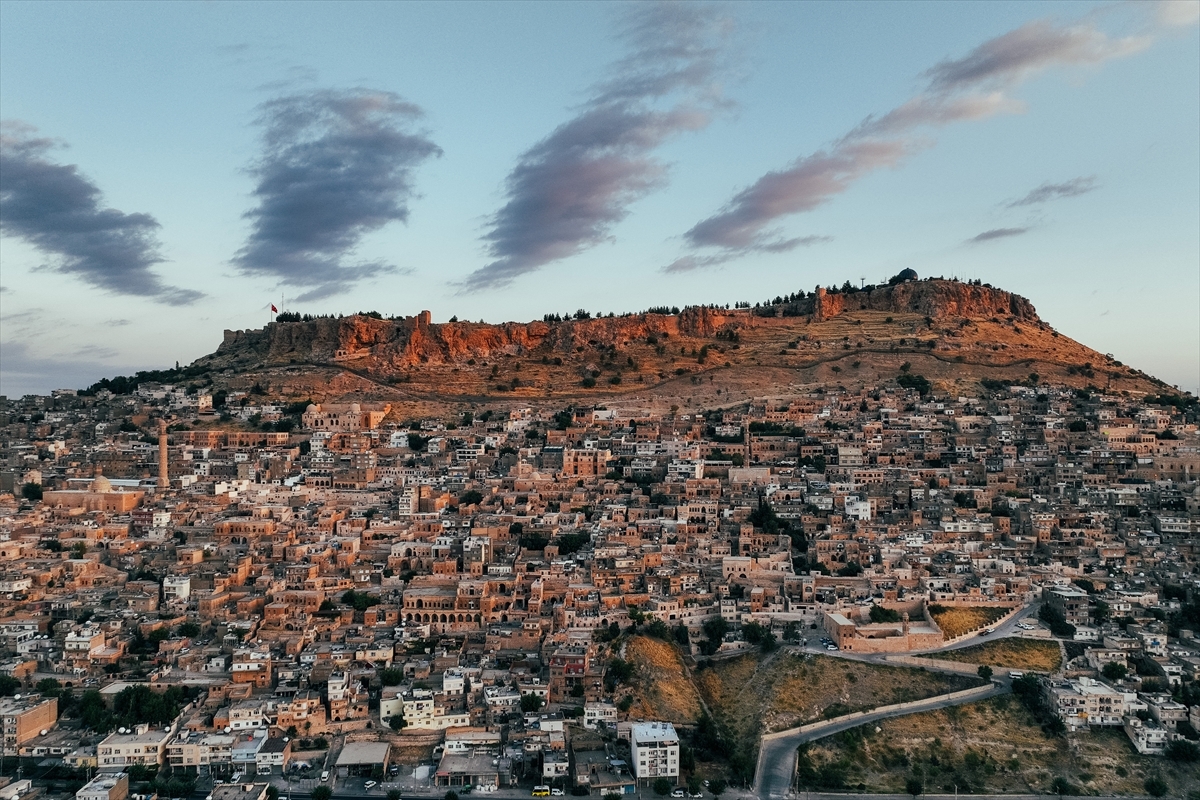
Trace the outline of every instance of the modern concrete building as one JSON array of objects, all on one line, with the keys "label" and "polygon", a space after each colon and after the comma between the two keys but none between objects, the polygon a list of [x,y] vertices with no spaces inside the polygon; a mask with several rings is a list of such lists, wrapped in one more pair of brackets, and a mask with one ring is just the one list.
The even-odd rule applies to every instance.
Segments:
[{"label": "modern concrete building", "polygon": [[679,776],[679,738],[672,724],[667,722],[644,722],[632,724],[630,734],[632,760],[635,777],[640,781],[652,781],[661,777],[677,780]]}]

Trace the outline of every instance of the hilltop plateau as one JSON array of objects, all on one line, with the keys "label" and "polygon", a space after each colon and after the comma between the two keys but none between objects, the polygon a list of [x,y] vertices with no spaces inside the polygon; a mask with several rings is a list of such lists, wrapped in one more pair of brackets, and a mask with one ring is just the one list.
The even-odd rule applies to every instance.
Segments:
[{"label": "hilltop plateau", "polygon": [[822,385],[864,386],[919,375],[940,391],[971,392],[983,381],[1016,383],[1049,382],[1115,392],[1154,393],[1165,388],[1161,382],[1062,335],[1040,319],[1028,299],[990,286],[942,279],[907,279],[880,287],[824,289],[782,297],[750,307],[699,306],[593,318],[585,312],[524,323],[432,322],[429,313],[387,319],[376,313],[311,318],[287,313],[261,330],[227,331],[215,353],[198,359],[187,371],[212,377],[215,385],[231,389],[260,388],[274,398],[387,400],[399,414],[434,413],[444,408],[464,409],[481,404],[527,403],[537,400],[621,403],[690,409],[728,407],[748,400],[793,394]]}]

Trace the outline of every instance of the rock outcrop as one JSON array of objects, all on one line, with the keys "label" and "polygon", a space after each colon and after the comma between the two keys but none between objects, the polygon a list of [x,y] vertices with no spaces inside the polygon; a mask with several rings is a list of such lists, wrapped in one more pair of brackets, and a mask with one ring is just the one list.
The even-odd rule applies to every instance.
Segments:
[{"label": "rock outcrop", "polygon": [[936,319],[947,317],[981,318],[1002,317],[1033,322],[1039,319],[1031,303],[1021,296],[990,287],[943,280],[907,281],[866,291],[833,293],[821,288],[785,306],[734,310],[710,307],[690,307],[675,315],[651,313],[580,320],[491,324],[464,322],[432,323],[427,311],[416,316],[385,320],[367,316],[316,319],[299,322],[275,322],[260,330],[226,331],[222,345],[209,359],[218,362],[277,364],[350,362],[369,357],[380,367],[402,369],[422,364],[459,363],[500,354],[521,355],[534,351],[567,354],[582,346],[617,346],[658,335],[709,338],[724,329],[763,324],[764,317],[810,315],[816,321],[824,321],[849,311],[864,310],[918,314]]}]

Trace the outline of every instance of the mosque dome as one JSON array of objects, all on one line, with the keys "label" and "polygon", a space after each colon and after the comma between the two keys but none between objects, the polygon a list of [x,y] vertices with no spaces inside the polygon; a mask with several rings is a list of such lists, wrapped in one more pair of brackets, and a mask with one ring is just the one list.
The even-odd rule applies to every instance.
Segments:
[{"label": "mosque dome", "polygon": [[361,413],[361,406],[357,403],[352,403],[350,406],[350,413]]},{"label": "mosque dome", "polygon": [[91,488],[93,492],[104,493],[110,493],[113,491],[111,483],[107,477],[103,475],[99,475],[94,478]]}]

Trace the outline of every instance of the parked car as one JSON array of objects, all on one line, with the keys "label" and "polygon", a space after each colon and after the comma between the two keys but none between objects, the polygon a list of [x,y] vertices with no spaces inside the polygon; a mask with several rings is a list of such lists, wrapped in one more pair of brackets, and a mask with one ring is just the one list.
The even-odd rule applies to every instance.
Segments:
[{"label": "parked car", "polygon": [[564,790],[560,788],[555,787],[551,789],[551,796],[564,796],[565,794]]},{"label": "parked car", "polygon": [[374,780],[369,780],[364,783],[364,789],[367,790],[371,789],[378,785],[378,782]]},{"label": "parked car", "polygon": [[671,794],[671,798],[683,798],[687,795],[683,789],[675,789]]}]

